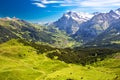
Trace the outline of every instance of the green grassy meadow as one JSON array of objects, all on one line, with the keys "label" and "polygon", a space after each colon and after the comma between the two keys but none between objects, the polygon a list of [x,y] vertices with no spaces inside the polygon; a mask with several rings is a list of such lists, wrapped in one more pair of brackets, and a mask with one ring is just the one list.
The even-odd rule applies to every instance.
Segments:
[{"label": "green grassy meadow", "polygon": [[91,63],[93,64],[83,66],[80,64],[66,63],[63,61],[58,60],[57,58],[51,59],[46,56],[50,51],[47,51],[41,54],[38,54],[38,52],[35,48],[24,44],[17,41],[17,40],[14,39],[2,44],[0,44],[0,80],[120,80],[120,53],[116,53],[112,58],[106,58],[105,60],[96,62],[97,63]]}]

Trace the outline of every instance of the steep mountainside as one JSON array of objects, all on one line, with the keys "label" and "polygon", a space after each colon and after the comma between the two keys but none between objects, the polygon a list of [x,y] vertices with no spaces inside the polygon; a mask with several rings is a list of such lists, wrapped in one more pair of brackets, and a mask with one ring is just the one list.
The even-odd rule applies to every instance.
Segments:
[{"label": "steep mountainside", "polygon": [[78,30],[74,36],[76,39],[76,40],[81,41],[85,43],[95,39],[98,35],[105,31],[114,21],[120,18],[120,9],[118,9],[114,11],[112,10],[108,13],[100,13],[94,16],[93,18],[86,22],[80,25],[80,29]]},{"label": "steep mountainside", "polygon": [[119,44],[120,42],[119,43],[120,39],[120,19],[119,19],[117,20],[116,20],[112,23],[108,29],[107,29],[95,39],[92,43],[93,44],[100,45],[104,44],[102,45],[109,44]]},{"label": "steep mountainside", "polygon": [[[0,19],[0,39],[0,43],[7,41],[13,38],[19,38],[24,39],[28,41],[37,42],[43,42],[51,44],[56,47],[66,47],[77,46],[81,44],[85,44],[90,42],[95,41],[95,43],[100,43],[104,41],[106,41],[105,42],[110,40],[110,41],[109,44],[111,41],[118,40],[119,40],[119,32],[118,30],[120,30],[110,26],[119,26],[116,28],[119,28],[120,8],[116,10],[112,10],[108,13],[97,13],[99,12],[94,13],[94,16],[90,14],[85,13],[69,12],[63,15],[63,17],[59,19],[59,20],[48,26],[41,26],[37,24],[34,24],[26,22],[26,21],[15,18],[8,18],[10,17]],[[114,40],[111,40],[113,38],[114,36]],[[117,35],[114,35],[112,34],[116,34]],[[114,31],[116,31],[117,29],[117,32]],[[110,32],[113,31],[112,33]],[[100,36],[102,35],[103,37]],[[118,34],[118,37],[115,36],[117,36]],[[110,36],[112,35],[112,37]]]},{"label": "steep mountainside", "polygon": [[[4,18],[0,19],[0,80],[94,80],[106,80],[120,80],[120,46],[119,48],[93,47],[84,47],[64,48],[73,46],[76,42],[64,32],[53,26],[41,26],[39,25],[26,22],[26,21],[15,18],[11,18],[7,17],[8,18]],[[109,42],[113,44],[120,44],[120,19],[116,18],[114,18],[111,23],[110,23],[108,28],[102,29],[99,25],[101,32],[97,36],[95,39],[96,44],[98,43]],[[101,19],[105,18],[106,19],[102,21],[106,21],[108,19],[107,14],[101,15],[100,14],[102,13],[95,15],[98,16],[99,14]],[[81,37],[79,41],[84,39],[87,40],[88,38]],[[97,27],[94,29],[92,28],[94,32],[95,30],[98,31]],[[94,22],[96,21],[92,18],[90,21],[93,19],[93,23]],[[85,25],[88,21],[83,24],[80,25]],[[90,26],[90,28],[88,26],[88,30],[93,26]],[[83,33],[87,33],[90,31],[89,30],[88,31],[87,31]],[[92,33],[92,31],[91,31],[88,35]],[[100,24],[104,24],[104,22]],[[79,35],[83,35],[85,34],[81,34]],[[118,11],[115,12],[119,13]],[[99,17],[98,20],[99,22]],[[17,39],[12,39],[15,38]]]},{"label": "steep mountainside", "polygon": [[92,14],[84,13],[80,12],[82,13],[72,12],[71,11],[66,13],[59,19],[59,20],[53,23],[53,25],[57,27],[61,30],[63,30],[67,32],[69,34],[74,34],[78,31],[79,27],[80,24],[84,22],[85,22],[93,17],[93,15]]},{"label": "steep mountainside", "polygon": [[73,12],[68,12],[63,15],[60,19],[52,24],[53,25],[57,27],[59,28],[57,29],[63,30],[73,38],[77,41],[83,43],[87,43],[92,41],[93,40],[99,35],[105,31],[114,21],[120,18],[120,9],[116,9],[118,10],[111,10],[110,12],[106,13],[102,13],[96,12],[92,14],[83,13]]},{"label": "steep mountainside", "polygon": [[0,42],[4,42],[9,40],[13,38],[21,38],[29,41],[38,42],[43,42],[51,44],[58,47],[68,47],[72,46],[75,42],[72,38],[68,37],[68,35],[63,31],[61,31],[56,28],[52,26],[46,27],[47,26],[42,26],[26,22],[26,21],[15,18],[11,18],[7,17],[8,18],[4,18],[0,19]]}]

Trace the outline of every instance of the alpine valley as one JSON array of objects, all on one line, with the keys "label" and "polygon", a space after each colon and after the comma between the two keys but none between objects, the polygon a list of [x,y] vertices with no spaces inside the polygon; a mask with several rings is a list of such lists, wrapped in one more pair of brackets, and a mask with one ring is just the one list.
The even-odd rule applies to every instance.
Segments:
[{"label": "alpine valley", "polygon": [[10,17],[0,18],[0,80],[120,80],[120,7],[119,9],[113,10],[110,11],[106,13],[96,12],[91,14],[89,13],[71,11],[64,13],[62,17],[56,21],[48,24],[48,23],[42,25],[28,22],[15,17],[11,18]]}]

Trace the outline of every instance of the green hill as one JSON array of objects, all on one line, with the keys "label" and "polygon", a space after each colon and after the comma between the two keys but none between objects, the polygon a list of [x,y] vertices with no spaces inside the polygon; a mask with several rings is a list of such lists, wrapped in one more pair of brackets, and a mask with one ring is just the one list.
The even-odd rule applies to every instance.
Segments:
[{"label": "green hill", "polygon": [[[53,26],[49,26],[49,27],[45,26],[41,26],[37,24],[34,24],[26,22],[26,21],[14,18],[10,19],[6,18],[2,18],[1,20],[0,18],[0,80],[120,80],[120,63],[119,65],[120,59],[120,52],[119,48],[113,48],[115,45],[111,47],[108,44],[108,47],[74,47],[81,44],[79,43],[78,43],[63,31],[61,31]],[[119,41],[114,41],[111,43],[115,44],[119,44]]]},{"label": "green hill", "polygon": [[13,19],[1,18],[0,21],[0,43],[5,42],[13,38],[18,39],[18,38],[28,40],[26,41],[38,42],[42,43],[41,42],[50,44],[57,47],[69,47],[74,46],[76,42],[63,31],[61,31],[56,28],[52,26],[46,27],[48,26],[42,26],[35,24],[29,23],[23,20],[17,19],[11,18]]},{"label": "green hill", "polygon": [[[24,40],[17,40],[13,39],[9,41],[0,45],[0,80],[119,80],[120,73],[120,66],[119,62],[120,58],[119,57],[119,53],[110,55],[110,57],[108,55],[108,60],[107,58],[104,60],[93,63],[89,65],[83,66],[80,64],[66,63],[63,61],[58,60],[59,56],[53,56],[55,57],[51,59],[47,57],[48,54],[52,54],[53,52],[62,53],[66,53],[67,51],[63,49],[59,49],[51,47],[48,45],[37,44],[23,41]],[[112,55],[112,58],[109,58],[111,57]],[[93,49],[92,51],[94,52]],[[74,61],[74,58],[73,59]]]}]

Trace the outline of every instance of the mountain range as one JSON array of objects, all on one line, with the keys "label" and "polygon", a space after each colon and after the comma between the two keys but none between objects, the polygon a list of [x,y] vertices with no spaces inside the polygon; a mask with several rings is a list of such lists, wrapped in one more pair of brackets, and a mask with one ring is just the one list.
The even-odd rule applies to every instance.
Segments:
[{"label": "mountain range", "polygon": [[70,46],[69,47],[73,45],[75,43],[74,40],[75,39],[73,39],[67,35],[64,31],[61,31],[54,27],[50,26],[49,27],[45,26],[41,26],[37,24],[34,24],[27,22],[26,21],[15,18],[11,18],[7,17],[5,18],[1,18],[0,21],[0,43],[2,43],[14,38],[17,39],[15,38],[20,39],[24,39],[28,41],[42,43],[40,42],[50,44],[57,47],[66,47]]},{"label": "mountain range", "polygon": [[65,32],[69,34],[72,35],[70,34],[75,34],[78,30],[80,26],[80,24],[81,24],[87,21],[93,17],[95,15],[81,12],[80,13],[71,11],[69,12],[68,12],[64,14],[63,15],[60,19],[57,20],[59,21],[54,22],[53,25],[57,27],[61,30],[67,31]]},{"label": "mountain range", "polygon": [[96,13],[91,14],[79,12],[73,12],[71,11],[64,14],[61,18],[56,21],[52,23],[43,25],[27,22],[27,21],[16,18],[15,17],[11,18],[10,17],[0,18],[0,80],[120,80],[120,9],[116,9],[118,10],[111,10],[110,12],[106,13],[94,12]]},{"label": "mountain range", "polygon": [[35,24],[13,17],[15,18],[8,18],[10,17],[2,18],[0,20],[0,33],[1,31],[0,38],[0,43],[7,41],[13,38],[18,38],[27,40],[32,42],[45,43],[49,44],[56,47],[73,47],[87,44],[88,45],[93,45],[112,44],[119,44],[120,36],[119,38],[120,32],[120,28],[119,30],[120,24],[120,8],[118,9],[109,11],[108,13],[104,13],[96,12],[91,14],[87,13],[70,11],[64,14],[63,15],[61,18],[54,22],[49,24],[43,25]]},{"label": "mountain range", "polygon": [[[53,25],[57,27],[61,30],[67,31],[65,32],[67,33],[73,38],[77,41],[82,43],[85,44],[95,40],[96,39],[99,44],[99,37],[100,35],[104,35],[104,34],[107,36],[101,36],[101,40],[102,39],[109,37],[106,35],[109,35],[114,37],[115,36],[111,34],[114,34],[109,31],[111,31],[115,28],[114,26],[118,25],[117,26],[120,27],[118,26],[120,24],[119,22],[120,18],[119,20],[120,16],[120,8],[118,9],[109,11],[108,13],[104,13],[96,12],[92,14],[84,13],[72,12],[68,12],[63,15],[60,19],[57,20],[59,21],[53,22]],[[118,30],[117,29],[118,35],[120,30]],[[109,28],[112,26],[113,28]],[[113,40],[112,38],[111,40]],[[102,44],[102,41],[101,42]]]}]

